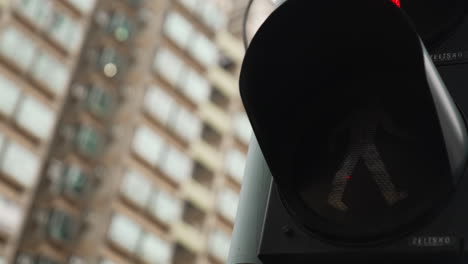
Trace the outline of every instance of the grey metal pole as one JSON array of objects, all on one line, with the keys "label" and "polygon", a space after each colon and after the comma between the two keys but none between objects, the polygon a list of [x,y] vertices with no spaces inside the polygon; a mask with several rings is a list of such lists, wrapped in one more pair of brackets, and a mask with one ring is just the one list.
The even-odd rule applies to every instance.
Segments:
[{"label": "grey metal pole", "polygon": [[240,198],[230,250],[227,264],[262,264],[257,255],[257,250],[259,246],[263,223],[267,204],[267,200],[272,182],[272,177],[269,169],[255,137],[253,136],[250,144],[245,172],[241,191]]}]

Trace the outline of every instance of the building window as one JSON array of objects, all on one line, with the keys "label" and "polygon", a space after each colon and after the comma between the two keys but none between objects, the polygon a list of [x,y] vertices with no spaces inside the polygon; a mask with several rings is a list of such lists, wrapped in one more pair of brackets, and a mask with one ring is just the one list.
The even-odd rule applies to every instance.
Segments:
[{"label": "building window", "polygon": [[52,110],[42,103],[32,97],[26,97],[22,100],[15,118],[18,125],[30,134],[37,138],[44,140],[49,138],[52,134],[55,122],[56,115]]},{"label": "building window", "polygon": [[162,171],[171,178],[178,182],[182,182],[190,178],[192,171],[192,165],[193,167],[192,161],[189,157],[174,147],[170,147],[166,153],[166,157],[164,161],[161,166]]},{"label": "building window", "polygon": [[203,77],[194,70],[189,70],[186,74],[184,81],[181,88],[183,92],[186,96],[197,104],[202,104],[208,101],[211,92],[211,88],[209,82]]},{"label": "building window", "polygon": [[31,187],[35,183],[39,173],[40,165],[39,157],[28,150],[24,147],[12,141],[7,144],[1,166],[1,171],[7,176],[11,178],[16,182],[25,187]]},{"label": "building window", "polygon": [[157,73],[172,85],[175,87],[178,87],[178,84],[185,71],[185,65],[183,61],[176,55],[173,52],[166,48],[161,48],[157,53],[154,62],[154,68]]},{"label": "building window", "polygon": [[83,172],[79,167],[71,166],[67,167],[61,180],[61,184],[63,192],[67,195],[74,199],[82,199],[86,197],[89,192],[91,188],[91,180],[90,176]]},{"label": "building window", "polygon": [[144,100],[144,105],[145,109],[151,116],[157,120],[162,124],[167,124],[171,118],[171,114],[175,111],[176,107],[176,103],[172,97],[162,89],[159,87],[150,87],[147,91]]},{"label": "building window", "polygon": [[181,48],[184,49],[189,45],[189,41],[193,34],[193,28],[190,22],[180,14],[176,12],[170,12],[167,16],[165,21],[164,28],[164,33],[175,43]]},{"label": "building window", "polygon": [[192,264],[196,262],[196,255],[184,247],[179,244],[176,244],[174,252],[174,255],[173,260],[174,258],[173,264]]},{"label": "building window", "polygon": [[188,51],[196,60],[206,67],[211,67],[209,66],[215,65],[218,60],[218,50],[211,40],[202,34],[197,34],[191,42]]},{"label": "building window", "polygon": [[220,92],[217,88],[213,88],[211,92],[210,98],[211,99],[209,100],[222,109],[227,110],[227,109],[229,106],[230,100],[227,96]]},{"label": "building window", "polygon": [[220,213],[227,219],[233,222],[234,221],[236,216],[237,208],[239,201],[239,197],[237,193],[230,189],[224,188],[226,189],[221,190],[218,195],[218,201],[217,206]]},{"label": "building window", "polygon": [[190,142],[200,137],[202,126],[201,120],[193,114],[181,106],[176,113],[171,117],[173,118],[169,124],[171,128],[175,133],[188,142]]},{"label": "building window", "polygon": [[201,230],[203,227],[205,219],[205,213],[200,209],[195,206],[190,202],[187,201],[185,204],[183,214],[183,218],[184,222],[190,225],[199,230]]},{"label": "building window", "polygon": [[8,117],[12,116],[16,106],[17,106],[20,96],[21,92],[17,85],[13,82],[2,76],[0,76],[0,113],[5,116]]},{"label": "building window", "polygon": [[16,2],[16,9],[32,23],[42,28],[43,28],[49,19],[52,8],[52,2],[45,0],[20,0]]},{"label": "building window", "polygon": [[108,236],[110,240],[118,246],[132,253],[136,250],[142,231],[141,227],[129,218],[125,216],[119,214],[115,214],[112,219],[112,221],[108,232]]},{"label": "building window", "polygon": [[219,133],[209,125],[205,123],[203,127],[202,136],[203,140],[215,148],[219,148],[221,144],[222,140],[222,135]]},{"label": "building window", "polygon": [[203,8],[202,18],[205,24],[214,30],[218,30],[225,26],[227,20],[226,15],[222,10],[213,3],[206,2],[204,9]]},{"label": "building window", "polygon": [[137,253],[137,255],[147,263],[154,263],[167,264],[171,263],[172,255],[172,249],[171,245],[167,242],[151,234],[147,234],[142,237]]},{"label": "building window", "polygon": [[233,123],[234,131],[236,135],[243,143],[248,144],[252,135],[252,130],[249,119],[245,113],[237,113],[234,117]]},{"label": "building window", "polygon": [[[0,53],[5,57],[12,61],[17,66],[21,69],[24,70],[28,69],[32,64],[37,52],[37,48],[33,41],[20,31],[12,27],[8,27],[1,33],[0,40]],[[21,53],[16,51],[21,50]]]},{"label": "building window", "polygon": [[182,202],[178,199],[170,194],[162,190],[155,190],[151,196],[151,200],[149,204],[149,211],[155,218],[164,223],[169,224],[175,222],[180,219],[182,212]]},{"label": "building window", "polygon": [[179,2],[183,4],[189,11],[194,12],[197,8],[198,0],[179,0]]},{"label": "building window", "polygon": [[101,87],[93,86],[88,91],[86,99],[86,104],[88,109],[95,115],[100,118],[104,119],[110,116],[112,112],[114,104],[114,99],[112,95],[107,91]]},{"label": "building window", "polygon": [[225,160],[225,169],[227,173],[237,181],[240,183],[242,181],[244,169],[246,162],[246,158],[244,154],[237,150],[231,150],[227,152]]},{"label": "building window", "polygon": [[134,137],[132,147],[135,154],[151,165],[157,166],[162,154],[165,144],[164,140],[158,135],[150,129],[146,127],[139,127],[136,131]]},{"label": "building window", "polygon": [[0,215],[2,216],[0,219],[0,230],[9,234],[12,235],[16,234],[20,225],[23,216],[22,209],[19,205],[15,203],[4,197],[0,196]]},{"label": "building window", "polygon": [[86,13],[90,13],[93,9],[95,5],[96,0],[67,0],[67,2],[68,2],[78,9],[82,12]]},{"label": "building window", "polygon": [[65,92],[68,81],[69,80],[70,72],[67,66],[66,66],[60,62],[55,58],[48,54],[43,52],[44,53],[39,54],[32,68],[31,73],[33,78],[45,85],[45,88],[51,92],[56,95],[61,95]]},{"label": "building window", "polygon": [[73,19],[68,15],[61,12],[61,10],[56,9],[51,13],[50,21],[47,27],[47,30],[56,41],[67,49],[74,51],[78,49],[81,43],[83,34],[83,26],[77,21]]},{"label": "building window", "polygon": [[102,135],[98,131],[91,127],[84,125],[79,127],[75,140],[77,151],[87,157],[92,158],[98,158],[102,153],[104,149],[104,139]]},{"label": "building window", "polygon": [[119,56],[117,51],[113,48],[109,47],[105,47],[100,50],[100,51],[98,55],[98,64],[100,68],[101,68],[104,75],[109,78],[113,78],[118,76],[123,70],[125,64],[124,59],[120,56]]},{"label": "building window", "polygon": [[77,239],[78,232],[78,227],[79,229],[78,223],[73,217],[66,213],[58,210],[52,210],[49,216],[49,219],[47,225],[48,235],[53,239],[62,242],[71,242]]},{"label": "building window", "polygon": [[192,177],[198,182],[208,188],[211,188],[214,178],[214,173],[205,167],[205,166],[198,162],[196,162],[194,168]]},{"label": "building window", "polygon": [[112,34],[117,41],[124,42],[131,38],[132,33],[133,35],[133,30],[134,26],[133,24],[125,14],[115,12],[111,15],[109,23],[107,25],[106,31]]},{"label": "building window", "polygon": [[219,230],[214,230],[209,236],[208,243],[208,247],[211,254],[219,260],[224,263],[227,260],[229,252],[230,242],[230,236],[224,232]]},{"label": "building window", "polygon": [[131,201],[140,207],[145,208],[149,201],[153,187],[150,181],[146,177],[141,174],[137,172],[132,170],[128,170],[125,174],[124,179],[121,185],[121,191],[124,196]]}]

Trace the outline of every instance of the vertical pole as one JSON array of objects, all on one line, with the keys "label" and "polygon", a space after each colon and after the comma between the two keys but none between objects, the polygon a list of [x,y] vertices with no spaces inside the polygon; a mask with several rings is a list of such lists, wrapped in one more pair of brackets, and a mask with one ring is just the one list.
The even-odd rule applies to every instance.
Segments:
[{"label": "vertical pole", "polygon": [[231,245],[227,264],[263,264],[257,257],[257,252],[260,242],[266,208],[270,189],[272,182],[272,177],[269,169],[255,137],[253,135],[249,148],[246,167],[241,191],[240,198]]}]

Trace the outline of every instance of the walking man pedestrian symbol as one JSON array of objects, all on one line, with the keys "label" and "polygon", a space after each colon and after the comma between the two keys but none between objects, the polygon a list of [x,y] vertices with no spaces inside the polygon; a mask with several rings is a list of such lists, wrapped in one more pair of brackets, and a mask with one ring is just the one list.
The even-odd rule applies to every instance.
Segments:
[{"label": "walking man pedestrian symbol", "polygon": [[388,120],[383,112],[379,111],[375,111],[367,112],[361,113],[356,119],[352,120],[349,133],[349,146],[344,159],[334,177],[332,185],[332,190],[328,197],[328,203],[335,208],[342,211],[346,211],[350,208],[343,202],[343,196],[348,182],[351,178],[359,161],[362,160],[365,165],[372,176],[387,204],[391,206],[407,197],[406,192],[399,192],[394,185],[380,154],[375,144],[375,140],[377,129],[380,125],[387,128],[391,128],[388,123]]}]

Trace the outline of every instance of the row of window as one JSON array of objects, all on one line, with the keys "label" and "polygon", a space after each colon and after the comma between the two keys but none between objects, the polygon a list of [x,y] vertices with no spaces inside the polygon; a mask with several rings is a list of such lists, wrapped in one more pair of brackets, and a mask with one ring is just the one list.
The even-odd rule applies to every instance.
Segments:
[{"label": "row of window", "polygon": [[21,207],[16,203],[0,195],[0,230],[2,233],[6,233],[10,235],[16,234],[19,229],[23,216],[23,212]]},{"label": "row of window", "polygon": [[151,115],[152,117],[168,127],[179,136],[188,142],[190,142],[200,137],[200,135],[202,128],[202,121],[184,107],[179,104],[163,89],[159,87],[154,86],[147,89],[145,97],[144,106],[145,111]]},{"label": "row of window", "polygon": [[157,236],[144,230],[142,227],[126,216],[119,214],[115,214],[112,219],[108,232],[108,239],[123,249],[137,256],[141,259],[148,263],[168,264],[171,263],[173,252],[173,246],[168,242],[163,240]]},{"label": "row of window", "polygon": [[170,50],[166,48],[162,48],[158,50],[155,58],[153,67],[158,74],[196,104],[202,104],[209,100],[211,92],[211,87],[208,81],[198,73],[183,62],[183,60]]},{"label": "row of window", "polygon": [[156,187],[145,176],[138,172],[133,170],[127,170],[120,188],[122,194],[136,205],[146,211],[158,220],[167,224],[179,220],[182,212],[182,202],[178,199],[167,192]]},{"label": "row of window", "polygon": [[35,154],[23,146],[14,141],[8,139],[4,134],[0,133],[0,170],[2,174],[17,183],[27,188],[31,187],[36,181],[39,175],[40,163],[39,157]]},{"label": "row of window", "polygon": [[0,75],[0,94],[2,95],[0,98],[0,115],[2,115],[8,119],[12,119],[21,128],[36,138],[43,140],[48,140],[52,133],[56,118],[56,113],[43,103],[33,97],[23,93],[16,83]]},{"label": "row of window", "polygon": [[[23,71],[27,71],[34,79],[44,85],[45,88],[54,95],[64,95],[68,81],[70,77],[70,69],[56,58],[35,44],[33,40],[23,32],[13,27],[9,27],[0,33],[0,54],[8,59]],[[21,53],[17,51],[21,49]]]},{"label": "row of window", "polygon": [[200,18],[204,23],[206,25],[215,31],[219,30],[225,26],[227,20],[226,15],[213,1],[199,0],[179,0],[179,2],[183,4],[186,8]]},{"label": "row of window", "polygon": [[166,142],[163,138],[150,128],[143,126],[141,126],[135,130],[132,146],[134,153],[146,162],[151,165],[158,168],[176,182],[183,182],[191,177],[193,166],[193,161],[184,153]]},{"label": "row of window", "polygon": [[173,11],[167,14],[163,29],[165,34],[182,49],[186,51],[201,64],[207,67],[211,66],[217,63],[219,51],[209,38],[195,29],[195,28],[184,16],[177,12]]},{"label": "row of window", "polygon": [[46,0],[21,0],[16,2],[15,9],[27,19],[49,35],[53,39],[66,49],[71,51],[75,51],[80,47],[84,33],[84,28],[82,23],[54,5],[54,1]]}]

